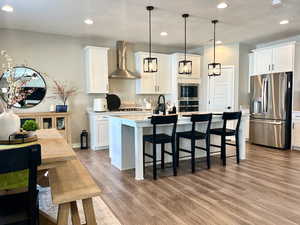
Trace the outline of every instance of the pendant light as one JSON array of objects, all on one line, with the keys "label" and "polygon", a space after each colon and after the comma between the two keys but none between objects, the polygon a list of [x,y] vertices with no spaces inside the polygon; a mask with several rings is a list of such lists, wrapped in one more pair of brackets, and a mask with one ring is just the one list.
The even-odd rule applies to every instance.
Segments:
[{"label": "pendant light", "polygon": [[179,62],[179,69],[178,67],[179,72],[177,73],[182,74],[183,74],[187,75],[192,74],[192,61],[187,60],[186,55],[187,46],[186,39],[186,21],[189,16],[189,14],[183,14],[182,16],[184,19],[184,48],[185,46],[184,60],[180,61]]},{"label": "pendant light", "polygon": [[158,62],[157,58],[151,56],[151,37],[151,11],[155,8],[152,6],[147,6],[146,8],[149,13],[149,57],[145,58],[144,59],[143,64],[144,72],[147,73],[153,73],[158,71]]},{"label": "pendant light", "polygon": [[221,65],[220,63],[216,63],[215,59],[216,57],[215,58],[216,52],[216,24],[220,21],[216,20],[212,20],[212,22],[214,25],[214,47],[213,45],[214,51],[214,56],[213,63],[208,64],[208,76],[220,76],[221,74]]}]

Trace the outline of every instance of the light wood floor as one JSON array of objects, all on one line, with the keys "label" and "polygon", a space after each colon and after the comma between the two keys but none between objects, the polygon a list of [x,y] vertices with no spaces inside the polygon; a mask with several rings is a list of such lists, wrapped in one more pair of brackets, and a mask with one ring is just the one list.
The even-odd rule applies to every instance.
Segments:
[{"label": "light wood floor", "polygon": [[248,224],[270,225],[275,224],[281,225],[300,224],[300,152],[292,151],[271,150],[255,146],[248,145],[247,160],[242,161],[240,165],[236,164],[234,158],[229,158],[227,167],[223,168],[218,158],[214,158],[211,170],[206,170],[204,161],[198,163],[198,171],[194,174],[190,173],[188,161],[181,168],[177,177],[173,177],[170,167],[159,173],[158,181],[151,180],[151,169],[148,169],[147,180],[135,182],[132,171],[121,172],[110,164],[107,150],[95,152],[89,150],[77,151],[79,158],[89,170],[103,191],[102,198],[115,214],[122,224],[139,225],[164,224],[168,225],[183,224],[217,224],[221,225]]}]

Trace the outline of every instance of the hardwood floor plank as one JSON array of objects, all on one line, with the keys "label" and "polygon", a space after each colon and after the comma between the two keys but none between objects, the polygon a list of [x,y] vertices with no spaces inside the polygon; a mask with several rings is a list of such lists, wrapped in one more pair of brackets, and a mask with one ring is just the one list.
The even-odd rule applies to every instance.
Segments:
[{"label": "hardwood floor plank", "polygon": [[173,177],[171,167],[158,171],[158,180],[153,182],[151,168],[146,169],[147,179],[143,181],[135,181],[133,170],[121,171],[111,166],[108,151],[76,151],[79,158],[89,170],[99,186],[103,191],[101,197],[117,217],[122,224],[129,225],[135,224],[144,225],[189,224],[218,225],[283,225],[291,225],[300,224],[300,168],[300,152],[294,151],[284,151],[264,148],[259,146],[247,145],[247,160],[243,161],[237,165],[234,157],[228,159],[227,168],[222,167],[219,156],[212,157],[212,168],[207,170],[204,158],[198,161],[196,173],[192,174],[190,170],[190,161],[181,162],[177,177]]}]

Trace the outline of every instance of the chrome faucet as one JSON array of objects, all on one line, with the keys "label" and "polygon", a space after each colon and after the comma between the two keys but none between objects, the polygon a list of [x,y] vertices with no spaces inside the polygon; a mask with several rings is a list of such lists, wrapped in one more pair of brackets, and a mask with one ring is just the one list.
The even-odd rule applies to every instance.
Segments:
[{"label": "chrome faucet", "polygon": [[[163,112],[163,115],[166,115],[166,105],[165,96],[163,95],[159,95],[158,99],[157,106],[154,113],[157,114],[159,114],[159,112]],[[161,101],[162,98],[162,103]]]}]

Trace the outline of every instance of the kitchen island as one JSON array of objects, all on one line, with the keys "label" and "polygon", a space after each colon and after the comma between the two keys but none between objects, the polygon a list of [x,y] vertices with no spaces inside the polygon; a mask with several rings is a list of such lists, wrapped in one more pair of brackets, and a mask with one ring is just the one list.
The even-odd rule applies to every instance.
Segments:
[{"label": "kitchen island", "polygon": [[[112,165],[121,170],[126,170],[135,168],[135,180],[144,180],[143,155],[143,135],[148,134],[152,134],[151,114],[145,114],[109,116],[109,153]],[[242,117],[239,134],[240,142],[240,159],[243,160],[246,158],[246,149],[244,131],[244,117]],[[177,131],[186,131],[191,130],[191,126],[190,117],[186,117],[181,114],[178,116]],[[213,116],[211,128],[218,128],[223,126],[222,114],[218,114]],[[157,133],[171,133],[172,125],[162,125],[157,127]],[[212,134],[211,139],[212,144],[220,145],[221,141],[220,137],[213,135]],[[181,147],[188,149],[190,148],[190,141],[185,140],[181,142]],[[201,157],[205,156],[205,151],[196,151],[196,157]],[[145,151],[152,153],[152,145],[147,143]],[[201,130],[206,128],[206,124],[200,124],[198,129]],[[210,152],[219,151],[221,149],[216,149],[212,147]],[[170,163],[171,158],[166,156],[165,161]],[[199,140],[199,144],[197,140],[197,145],[201,146],[203,140]],[[158,154],[159,157],[160,147],[158,144],[157,148]],[[167,150],[171,148],[170,144],[165,146]]]}]

